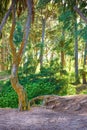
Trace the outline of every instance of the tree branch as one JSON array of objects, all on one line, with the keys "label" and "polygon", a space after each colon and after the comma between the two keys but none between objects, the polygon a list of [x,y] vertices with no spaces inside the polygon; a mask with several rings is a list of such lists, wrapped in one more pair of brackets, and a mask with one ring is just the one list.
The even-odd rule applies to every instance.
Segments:
[{"label": "tree branch", "polygon": [[8,17],[10,14],[12,10],[12,3],[8,10],[3,19],[0,26],[0,31],[1,33],[2,29],[8,18]]},{"label": "tree branch", "polygon": [[15,28],[16,21],[15,14],[15,0],[13,0],[12,5],[12,25],[9,38],[9,42],[12,53],[13,57],[15,57],[16,53],[16,48],[13,42],[13,35]]},{"label": "tree branch", "polygon": [[30,31],[31,24],[32,18],[32,0],[27,0],[28,16],[26,24],[24,31],[23,42],[22,40],[21,46],[19,50],[18,55],[20,56],[20,60],[25,50],[27,43],[28,38]]},{"label": "tree branch", "polygon": [[85,17],[77,6],[75,6],[74,9],[85,22],[87,23],[87,18]]}]

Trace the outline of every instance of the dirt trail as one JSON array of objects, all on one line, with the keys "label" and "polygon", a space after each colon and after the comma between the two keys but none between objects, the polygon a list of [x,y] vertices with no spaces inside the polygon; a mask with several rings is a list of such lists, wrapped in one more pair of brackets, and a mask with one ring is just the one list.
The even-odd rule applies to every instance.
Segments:
[{"label": "dirt trail", "polygon": [[[32,107],[30,111],[18,112],[18,110],[17,109],[3,108],[0,109],[0,130],[87,130],[87,101],[86,103],[87,96],[85,95],[78,95],[80,96],[75,96],[61,97],[57,97],[51,96],[51,97],[48,102],[46,106],[44,107]],[[78,103],[79,105],[80,103],[80,108],[79,106],[77,110]]]},{"label": "dirt trail", "polygon": [[52,110],[48,110],[44,108],[34,108],[29,111],[22,112],[18,112],[16,109],[0,109],[0,130],[87,130],[87,115],[86,113],[84,114],[75,115],[74,113],[73,115],[71,114],[65,113],[55,112]]}]

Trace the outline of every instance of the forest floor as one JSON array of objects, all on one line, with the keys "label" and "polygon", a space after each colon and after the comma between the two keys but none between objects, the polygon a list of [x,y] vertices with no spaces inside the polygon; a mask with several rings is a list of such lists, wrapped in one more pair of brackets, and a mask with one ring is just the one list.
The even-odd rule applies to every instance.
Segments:
[{"label": "forest floor", "polygon": [[63,96],[65,97],[58,96],[54,96],[48,97],[46,105],[41,107],[32,107],[30,110],[30,111],[19,112],[17,109],[5,108],[0,108],[0,130],[87,130],[87,96],[85,95],[78,95],[76,96]]}]

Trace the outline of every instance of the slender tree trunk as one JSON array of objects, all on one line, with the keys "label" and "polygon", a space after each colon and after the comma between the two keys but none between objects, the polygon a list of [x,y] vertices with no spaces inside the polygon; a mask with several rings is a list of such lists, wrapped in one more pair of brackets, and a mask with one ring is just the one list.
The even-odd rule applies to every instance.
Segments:
[{"label": "slender tree trunk", "polygon": [[84,65],[86,65],[87,63],[87,42],[86,40],[85,44],[84,57]]},{"label": "slender tree trunk", "polygon": [[74,26],[75,24],[74,28],[75,32],[74,31],[75,39],[75,51],[74,49],[75,55],[75,80],[78,84],[79,80],[78,69],[78,42],[77,29],[77,19],[75,17],[75,22]]},{"label": "slender tree trunk", "polygon": [[71,58],[69,58],[69,71],[71,71]]},{"label": "slender tree trunk", "polygon": [[48,48],[46,44],[46,60],[48,63]]},{"label": "slender tree trunk", "polygon": [[4,49],[2,45],[1,50],[1,71],[4,71]]},{"label": "slender tree trunk", "polygon": [[40,71],[43,66],[43,57],[44,45],[45,34],[45,30],[46,20],[45,18],[42,18],[42,40],[41,44],[40,57]]},{"label": "slender tree trunk", "polygon": [[[64,48],[65,36],[65,32],[63,28],[62,30],[62,36],[61,49],[61,67],[63,71],[65,64],[65,57]],[[62,7],[63,5],[63,13],[65,13],[66,7],[66,1],[63,1],[62,5],[63,3]],[[61,71],[60,74],[61,75],[62,75]]]},{"label": "slender tree trunk", "polygon": [[[64,29],[62,32],[62,36],[63,38],[61,44],[61,69],[63,70],[65,66],[65,58],[64,47],[65,35]],[[62,75],[62,72],[60,70],[60,75]]]},{"label": "slender tree trunk", "polygon": [[84,63],[83,67],[82,78],[83,84],[86,84],[86,76],[85,65],[87,65],[87,40],[85,43],[84,56]]},{"label": "slender tree trunk", "polygon": [[[61,65],[62,69],[64,69],[65,63],[65,57],[64,50],[61,50]],[[62,41],[61,47],[64,48],[64,43]]]},{"label": "slender tree trunk", "polygon": [[83,84],[86,84],[86,73],[83,69],[82,76],[82,80]]}]

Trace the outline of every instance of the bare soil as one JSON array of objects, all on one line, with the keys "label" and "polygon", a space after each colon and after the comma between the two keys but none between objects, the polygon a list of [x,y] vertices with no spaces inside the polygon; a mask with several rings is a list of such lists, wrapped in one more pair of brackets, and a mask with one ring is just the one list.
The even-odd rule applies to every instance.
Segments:
[{"label": "bare soil", "polygon": [[32,107],[30,111],[19,112],[17,109],[5,108],[0,108],[0,130],[87,130],[87,96],[85,95],[80,95],[76,96],[65,96],[67,97],[52,96],[49,98],[48,99],[46,106],[38,107]]}]

